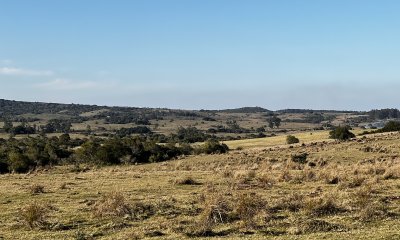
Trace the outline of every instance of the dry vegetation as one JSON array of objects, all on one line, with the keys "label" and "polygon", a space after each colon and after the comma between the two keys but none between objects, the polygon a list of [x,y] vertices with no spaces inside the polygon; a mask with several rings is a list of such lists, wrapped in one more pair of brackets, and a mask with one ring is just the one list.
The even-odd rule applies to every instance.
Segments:
[{"label": "dry vegetation", "polygon": [[[145,165],[108,167],[80,172],[68,166],[22,174],[0,175],[0,239],[140,239],[144,238],[165,239],[203,238],[248,239],[400,239],[400,133],[370,135],[348,142],[334,142],[315,137],[326,133],[312,133],[295,134],[302,142],[293,146],[272,143],[263,147],[262,142],[256,142],[253,149],[250,141],[229,142],[229,146],[244,146],[245,150],[233,150],[229,154],[189,156],[173,161]],[[314,136],[308,141],[303,139],[307,136]],[[284,135],[278,139],[286,141]]]}]

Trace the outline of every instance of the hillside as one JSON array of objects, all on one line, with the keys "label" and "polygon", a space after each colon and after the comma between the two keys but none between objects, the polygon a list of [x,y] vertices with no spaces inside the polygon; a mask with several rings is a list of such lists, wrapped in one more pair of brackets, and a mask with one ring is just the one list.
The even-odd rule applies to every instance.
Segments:
[{"label": "hillside", "polygon": [[[0,203],[3,209],[0,215],[0,238],[9,239],[183,239],[191,238],[234,239],[240,238],[255,239],[396,239],[400,237],[398,189],[400,176],[400,134],[396,133],[370,135],[347,142],[328,141],[323,133],[292,147],[278,145],[274,142],[267,143],[262,147],[248,145],[246,150],[238,150],[220,155],[187,156],[174,161],[144,165],[81,169],[71,166],[62,166],[25,175],[0,175]],[[28,214],[39,209],[41,218],[30,230]],[[302,153],[308,154],[306,159],[294,158]],[[241,145],[240,141],[228,143],[236,146]]]},{"label": "hillside", "polygon": [[[343,124],[357,126],[357,124],[366,121],[361,112],[310,110],[288,110],[272,111],[259,107],[246,107],[234,109],[218,110],[187,110],[156,108],[117,107],[75,104],[66,104],[31,102],[12,101],[2,99],[0,103],[0,121],[10,120],[16,126],[23,123],[36,128],[35,133],[39,134],[46,125],[54,119],[59,124],[67,125],[71,127],[52,130],[48,127],[46,133],[55,135],[67,132],[73,137],[84,137],[88,135],[99,136],[107,136],[115,134],[119,131],[137,133],[135,127],[147,128],[146,132],[167,136],[176,132],[181,127],[194,127],[204,133],[215,136],[223,140],[231,140],[243,138],[253,138],[277,135],[287,132],[306,131],[313,129],[320,129],[324,126]],[[281,122],[276,126],[270,124],[276,117]],[[3,132],[0,136],[5,138],[9,135]],[[20,133],[16,132],[17,138]]]}]

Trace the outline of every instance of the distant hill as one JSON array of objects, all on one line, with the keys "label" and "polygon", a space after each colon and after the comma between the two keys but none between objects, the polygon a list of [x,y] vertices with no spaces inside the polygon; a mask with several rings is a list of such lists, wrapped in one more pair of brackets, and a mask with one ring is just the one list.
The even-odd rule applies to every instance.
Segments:
[{"label": "distant hill", "polygon": [[354,111],[336,110],[321,110],[303,109],[281,109],[283,110],[278,110],[275,112],[280,113],[353,113],[358,114],[362,112],[358,111]]},{"label": "distant hill", "polygon": [[244,107],[240,108],[231,109],[215,110],[202,110],[200,111],[208,112],[212,112],[229,113],[266,113],[273,112],[273,111],[260,107]]}]

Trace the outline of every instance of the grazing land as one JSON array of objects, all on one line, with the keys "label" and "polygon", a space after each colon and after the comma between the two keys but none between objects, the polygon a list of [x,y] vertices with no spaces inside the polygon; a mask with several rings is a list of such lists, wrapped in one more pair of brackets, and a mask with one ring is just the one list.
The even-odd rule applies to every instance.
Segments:
[{"label": "grazing land", "polygon": [[345,142],[328,140],[326,132],[308,132],[297,135],[303,142],[289,146],[282,143],[280,138],[270,141],[259,141],[243,140],[226,142],[232,148],[245,147],[241,150],[233,150],[225,154],[188,156],[165,162],[139,165],[96,167],[59,166],[48,169],[37,170],[28,174],[10,174],[0,175],[0,239],[180,239],[191,238],[234,239],[238,238],[257,239],[400,239],[400,133],[371,134]]},{"label": "grazing land", "polygon": [[400,116],[399,109],[372,110],[368,112],[290,109],[274,111],[256,107],[221,110],[178,110],[67,104],[36,103],[0,100],[0,239],[184,239],[188,238],[211,239],[396,239],[400,237],[400,123],[396,121]]}]

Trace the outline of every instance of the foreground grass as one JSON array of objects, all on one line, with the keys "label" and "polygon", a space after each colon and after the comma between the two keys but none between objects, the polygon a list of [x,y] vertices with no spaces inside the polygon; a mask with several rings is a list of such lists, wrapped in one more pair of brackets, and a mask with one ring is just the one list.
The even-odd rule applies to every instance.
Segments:
[{"label": "foreground grass", "polygon": [[[200,156],[190,156],[174,161],[147,165],[108,167],[99,169],[78,169],[68,166],[21,175],[0,175],[0,239],[140,239],[144,238],[165,239],[203,238],[230,239],[400,239],[400,223],[400,134],[385,134],[373,135],[354,141],[342,143],[324,141],[327,132],[296,134],[305,142],[305,146],[297,145],[291,149],[281,145],[279,137],[267,145],[256,142],[245,146],[251,148],[222,155]],[[304,152],[308,153],[307,163],[293,162],[292,156]],[[35,218],[36,214],[42,218]]]}]

